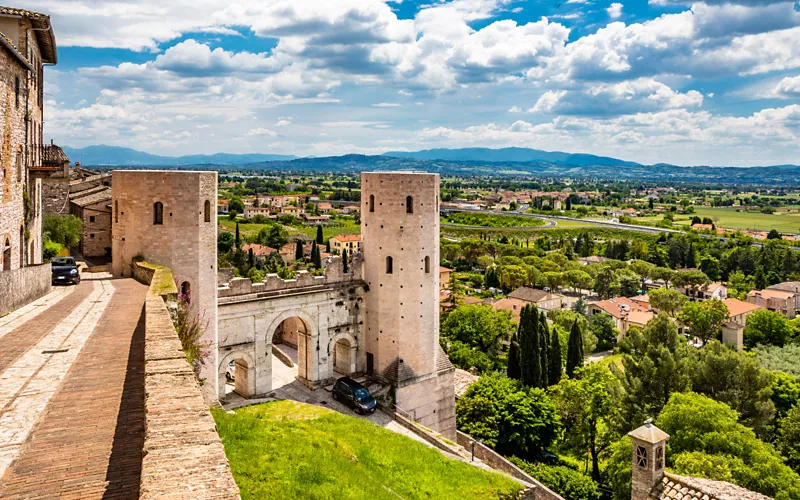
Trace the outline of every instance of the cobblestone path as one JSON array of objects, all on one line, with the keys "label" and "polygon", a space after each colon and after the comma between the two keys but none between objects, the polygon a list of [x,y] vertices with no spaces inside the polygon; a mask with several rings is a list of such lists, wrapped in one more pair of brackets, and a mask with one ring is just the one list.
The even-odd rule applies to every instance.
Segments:
[{"label": "cobblestone path", "polygon": [[144,430],[143,372],[144,328],[143,309],[146,287],[130,279],[114,280],[84,281],[67,293],[36,314],[22,314],[8,325],[0,324],[0,477],[0,499],[70,498],[95,499],[138,498]]}]

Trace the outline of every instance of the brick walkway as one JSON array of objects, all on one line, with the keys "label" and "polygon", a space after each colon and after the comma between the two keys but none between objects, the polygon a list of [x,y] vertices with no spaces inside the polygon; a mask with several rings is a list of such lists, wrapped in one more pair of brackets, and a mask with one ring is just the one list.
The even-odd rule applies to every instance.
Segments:
[{"label": "brick walkway", "polygon": [[47,310],[11,331],[0,339],[0,373],[8,367],[67,317],[71,311],[81,303],[92,291],[91,283],[82,282],[75,291]]},{"label": "brick walkway", "polygon": [[[144,431],[144,395],[143,391],[144,337],[143,309],[146,287],[130,279],[107,281],[114,286],[114,292],[102,315],[77,356],[58,390],[52,397],[38,423],[22,447],[19,457],[0,479],[0,498],[5,500],[51,498],[100,499],[138,499]],[[35,323],[56,320],[56,311],[47,311],[24,325],[40,336],[47,334],[46,326]],[[69,314],[68,300],[73,307],[80,303],[77,297],[68,297],[55,307],[64,317]],[[32,346],[37,341],[29,339],[28,345]],[[92,291],[88,286],[84,298]]]}]

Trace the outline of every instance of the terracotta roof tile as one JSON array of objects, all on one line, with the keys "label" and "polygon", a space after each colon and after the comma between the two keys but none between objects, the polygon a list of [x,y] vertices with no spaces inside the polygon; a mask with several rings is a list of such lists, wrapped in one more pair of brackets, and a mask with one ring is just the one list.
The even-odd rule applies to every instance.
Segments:
[{"label": "terracotta roof tile", "polygon": [[723,301],[727,307],[729,311],[729,316],[737,316],[757,309],[761,309],[761,306],[760,306],[732,298],[728,298]]}]

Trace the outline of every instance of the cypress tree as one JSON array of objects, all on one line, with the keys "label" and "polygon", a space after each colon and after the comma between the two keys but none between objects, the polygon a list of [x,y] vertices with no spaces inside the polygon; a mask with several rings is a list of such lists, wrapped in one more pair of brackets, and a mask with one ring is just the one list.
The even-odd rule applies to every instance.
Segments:
[{"label": "cypress tree", "polygon": [[567,374],[570,378],[574,378],[575,370],[583,366],[583,345],[581,332],[576,320],[573,324],[570,334],[568,346],[566,369]]},{"label": "cypress tree", "polygon": [[517,331],[512,337],[509,349],[508,359],[507,374],[508,377],[516,380],[521,380],[520,356],[519,343],[519,334]]},{"label": "cypress tree", "polygon": [[323,242],[323,233],[321,225],[317,225],[316,239],[316,243],[318,244],[322,244]]},{"label": "cypress tree", "polygon": [[538,312],[535,306],[527,305],[523,309],[520,319],[520,365],[521,379],[524,384],[531,387],[540,387],[542,375],[541,367]]},{"label": "cypress tree", "polygon": [[548,381],[550,385],[555,385],[560,382],[562,374],[562,359],[559,335],[556,329],[554,327],[551,332],[548,360]]},{"label": "cypress tree", "polygon": [[347,249],[343,249],[342,254],[343,273],[348,273],[348,256]]},{"label": "cypress tree", "polygon": [[297,239],[296,243],[295,260],[303,260],[303,248],[302,241]]},{"label": "cypress tree", "polygon": [[330,240],[329,238],[327,242],[326,240],[326,253],[330,254],[331,252],[330,244]]},{"label": "cypress tree", "polygon": [[542,311],[539,316],[540,323],[539,334],[539,344],[540,360],[541,374],[539,387],[544,388],[549,387],[548,378],[548,369],[549,365],[548,360],[549,340],[550,342],[548,326],[545,313]]},{"label": "cypress tree", "polygon": [[254,265],[254,252],[252,247],[248,249],[248,261],[249,267],[253,267]]},{"label": "cypress tree", "polygon": [[571,199],[569,196],[566,200],[566,210],[568,211],[572,209]]},{"label": "cypress tree", "polygon": [[235,228],[235,244],[236,248],[240,248],[241,241],[240,238],[240,233],[239,224],[237,221]]}]

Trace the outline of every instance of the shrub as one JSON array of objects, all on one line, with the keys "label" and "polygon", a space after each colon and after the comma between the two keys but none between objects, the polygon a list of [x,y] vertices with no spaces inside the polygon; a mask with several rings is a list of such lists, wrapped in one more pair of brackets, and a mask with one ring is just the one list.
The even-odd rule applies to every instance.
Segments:
[{"label": "shrub", "polygon": [[43,252],[43,259],[48,260],[56,256],[60,252],[63,247],[59,244],[55,242],[49,240],[44,243]]},{"label": "shrub", "polygon": [[202,336],[206,329],[208,323],[199,312],[195,312],[194,308],[191,304],[191,294],[180,294],[178,297],[175,319],[175,326],[184,352],[189,363],[193,365],[196,374],[198,374],[200,365],[204,363],[204,358],[208,356],[209,352],[206,348],[210,346],[201,342]]},{"label": "shrub", "polygon": [[603,497],[597,483],[590,478],[577,471],[565,466],[554,466],[543,464],[532,464],[512,456],[511,461],[525,472],[564,498],[572,500],[599,500]]}]

